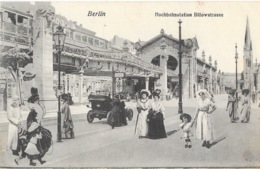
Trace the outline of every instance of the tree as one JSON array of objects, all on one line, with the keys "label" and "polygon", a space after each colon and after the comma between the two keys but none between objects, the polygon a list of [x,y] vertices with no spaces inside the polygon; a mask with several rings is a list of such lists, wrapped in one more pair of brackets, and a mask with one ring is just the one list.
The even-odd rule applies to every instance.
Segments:
[{"label": "tree", "polygon": [[23,101],[21,95],[21,89],[20,76],[20,72],[19,67],[23,67],[27,65],[27,64],[31,62],[32,58],[26,53],[17,48],[12,48],[7,51],[0,54],[0,66],[5,68],[8,69],[12,76],[14,80],[14,81],[18,86],[20,99],[20,103],[23,104]]}]

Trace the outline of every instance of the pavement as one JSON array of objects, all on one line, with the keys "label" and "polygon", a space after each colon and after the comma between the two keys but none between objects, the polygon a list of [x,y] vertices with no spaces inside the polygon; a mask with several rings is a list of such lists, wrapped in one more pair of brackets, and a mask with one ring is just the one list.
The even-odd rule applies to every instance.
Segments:
[{"label": "pavement", "polygon": [[[165,139],[154,140],[148,139],[139,139],[134,134],[134,129],[137,112],[134,109],[134,117],[132,121],[128,121],[128,125],[123,127],[117,127],[113,130],[107,124],[105,119],[101,120],[95,119],[93,123],[89,124],[85,118],[74,123],[75,127],[75,139],[67,139],[60,143],[56,142],[56,124],[50,124],[45,127],[52,131],[54,143],[53,146],[45,156],[46,163],[42,165],[36,162],[38,167],[260,167],[260,151],[259,143],[260,139],[259,126],[260,115],[259,108],[253,104],[252,109],[251,121],[248,123],[230,123],[228,114],[225,110],[227,99],[227,95],[215,96],[217,109],[212,115],[214,131],[214,141],[210,149],[201,147],[202,141],[192,138],[192,148],[188,149],[184,148],[184,141],[180,139],[181,135],[181,131],[177,131],[180,123],[178,111],[178,100],[164,101],[166,109],[165,127],[169,137]],[[13,160],[15,156],[12,156],[10,151],[5,151],[3,145],[6,145],[7,137],[7,131],[0,132],[1,137],[0,152],[0,167],[17,167]],[[183,100],[183,109],[185,113],[189,113],[194,118],[196,103],[193,98],[192,100]],[[29,167],[29,159],[24,159],[20,162],[19,167]],[[128,105],[136,106],[134,102]]]}]

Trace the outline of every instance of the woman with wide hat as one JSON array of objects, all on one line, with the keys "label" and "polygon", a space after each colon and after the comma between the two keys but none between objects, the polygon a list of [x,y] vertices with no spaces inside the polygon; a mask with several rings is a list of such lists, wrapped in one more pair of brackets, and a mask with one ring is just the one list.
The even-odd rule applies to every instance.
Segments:
[{"label": "woman with wide hat", "polygon": [[148,134],[149,138],[154,139],[165,138],[167,137],[165,129],[164,122],[165,115],[164,113],[165,109],[161,102],[160,101],[160,96],[161,90],[157,89],[156,89],[153,94],[153,99],[154,99],[152,103],[152,108],[149,112],[148,117],[147,115],[148,127],[149,125]]},{"label": "woman with wide hat", "polygon": [[238,119],[239,121],[238,112],[238,100],[236,96],[236,92],[235,90],[231,90],[229,93],[227,107],[226,109],[229,113],[230,121],[233,123],[237,121]]},{"label": "woman with wide hat", "polygon": [[148,129],[147,116],[149,112],[149,111],[152,107],[152,103],[149,99],[150,94],[149,90],[144,89],[140,91],[140,97],[137,101],[137,109],[138,113],[135,130],[135,134],[139,136],[139,138],[142,138],[147,137],[148,133]]},{"label": "woman with wide hat", "polygon": [[[42,126],[41,123],[46,113],[46,111],[44,107],[40,102],[40,101],[37,88],[32,87],[31,90],[31,95],[29,99],[28,98],[28,102],[30,110],[29,114],[27,118],[27,129],[28,131],[32,129],[33,127],[37,126],[36,128],[40,133],[42,137],[42,138],[36,141],[36,146],[39,151],[39,153],[37,155],[27,154],[30,160],[30,165],[31,165],[35,166],[36,164],[31,160],[36,159],[42,164],[46,162],[47,161],[42,160],[42,159],[48,151],[50,147],[52,144],[52,135],[50,131]],[[31,140],[32,137],[34,137],[34,133],[32,132],[27,132],[27,140]]]},{"label": "woman with wide hat", "polygon": [[211,97],[207,90],[203,89],[202,89],[197,92],[197,98],[198,106],[197,113],[192,124],[195,122],[195,138],[199,140],[202,140],[203,142],[202,146],[205,147],[210,148],[210,141],[214,140],[213,139],[213,131],[211,119],[211,113],[215,111],[216,108],[214,103],[211,101]]},{"label": "woman with wide hat", "polygon": [[242,93],[244,97],[241,100],[242,108],[240,114],[241,112],[240,118],[242,123],[246,123],[249,122],[250,118],[251,107],[250,102],[251,104],[249,96],[249,89],[244,89],[243,88]]}]

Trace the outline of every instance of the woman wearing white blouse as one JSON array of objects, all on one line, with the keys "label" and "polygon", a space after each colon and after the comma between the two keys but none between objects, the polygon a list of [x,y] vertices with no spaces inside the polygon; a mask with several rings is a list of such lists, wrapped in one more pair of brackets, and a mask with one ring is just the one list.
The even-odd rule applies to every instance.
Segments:
[{"label": "woman wearing white blouse", "polygon": [[[10,108],[8,112],[7,110],[7,117],[9,121],[8,132],[8,141],[7,150],[11,149],[13,153],[13,155],[19,156],[18,143],[18,128],[21,124],[22,117],[21,114],[21,110],[18,103],[19,99],[18,96],[13,96],[12,101],[11,107]],[[17,158],[16,160],[18,160]]]},{"label": "woman wearing white blouse", "polygon": [[205,147],[210,148],[210,141],[214,140],[213,139],[213,131],[212,127],[211,116],[210,114],[216,109],[215,104],[211,101],[211,97],[209,93],[204,89],[200,89],[202,90],[198,91],[197,96],[198,106],[197,113],[192,124],[195,122],[196,122],[195,127],[195,133],[196,139],[203,140],[203,142],[202,146]]}]

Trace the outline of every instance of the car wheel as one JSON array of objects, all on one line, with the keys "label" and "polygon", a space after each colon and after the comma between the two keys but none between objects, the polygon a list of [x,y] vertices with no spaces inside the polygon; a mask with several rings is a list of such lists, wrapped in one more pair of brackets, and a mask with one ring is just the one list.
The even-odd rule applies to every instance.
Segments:
[{"label": "car wheel", "polygon": [[92,123],[94,119],[93,115],[93,111],[91,109],[87,114],[87,121],[90,123]]},{"label": "car wheel", "polygon": [[129,121],[131,121],[133,118],[133,110],[132,109],[128,109],[127,112],[127,116]]}]

